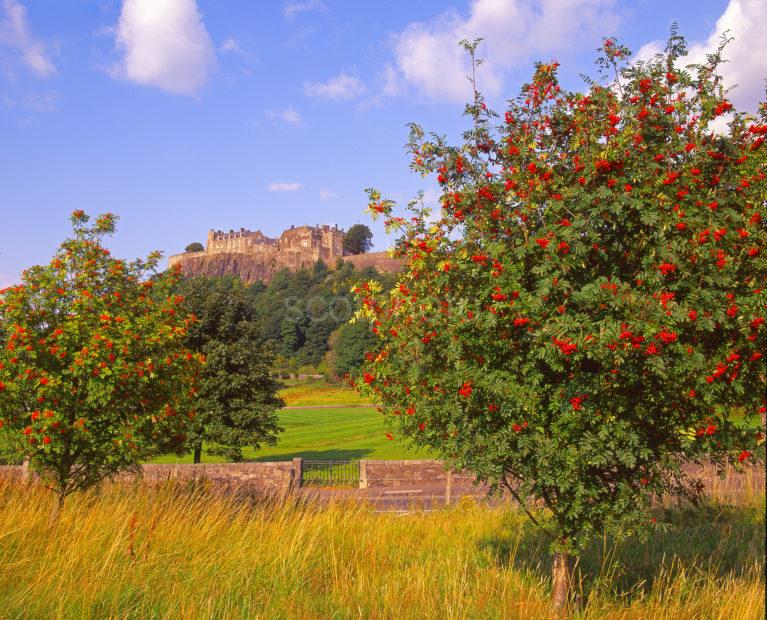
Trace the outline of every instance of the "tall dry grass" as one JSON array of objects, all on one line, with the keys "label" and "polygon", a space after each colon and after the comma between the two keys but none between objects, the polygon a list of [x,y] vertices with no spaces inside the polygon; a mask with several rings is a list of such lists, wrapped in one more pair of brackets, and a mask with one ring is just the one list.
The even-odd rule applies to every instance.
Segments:
[{"label": "tall dry grass", "polygon": [[[0,482],[0,615],[4,618],[430,618],[548,618],[549,568],[546,543],[517,511],[466,504],[435,513],[381,514],[361,505],[252,504],[169,486],[155,489],[110,487],[70,498],[55,528],[48,525],[53,498],[40,486]],[[764,495],[750,495],[737,507],[714,506],[704,510],[671,512],[672,529],[644,543],[634,540],[617,545],[609,540],[598,540],[582,557],[584,609],[576,617],[634,619],[756,619],[764,617]]]}]

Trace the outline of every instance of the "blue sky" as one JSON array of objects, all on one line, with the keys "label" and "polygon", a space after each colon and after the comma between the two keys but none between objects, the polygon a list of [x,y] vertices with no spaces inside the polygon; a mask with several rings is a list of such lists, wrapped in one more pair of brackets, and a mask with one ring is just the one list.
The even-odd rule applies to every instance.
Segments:
[{"label": "blue sky", "polygon": [[[117,254],[130,259],[156,249],[173,254],[195,239],[204,242],[208,228],[259,228],[273,236],[292,224],[335,223],[345,228],[365,219],[365,187],[375,186],[402,202],[431,184],[410,173],[403,149],[410,120],[455,137],[464,129],[465,60],[456,43],[462,37],[484,36],[487,64],[479,83],[499,109],[527,77],[535,60],[559,59],[565,86],[579,87],[581,72],[594,74],[593,51],[604,36],[616,36],[635,51],[650,52],[676,19],[698,55],[713,45],[717,31],[728,27],[737,37],[726,77],[743,85],[732,98],[742,108],[753,108],[763,89],[767,51],[758,27],[767,11],[767,0],[698,1],[518,0],[343,2],[308,0],[281,2],[230,0],[0,0],[0,286],[17,280],[24,267],[47,261],[68,231],[68,213],[78,208],[94,214],[112,210],[120,216],[119,232],[109,244]],[[387,247],[382,229],[373,225],[378,250]]]}]

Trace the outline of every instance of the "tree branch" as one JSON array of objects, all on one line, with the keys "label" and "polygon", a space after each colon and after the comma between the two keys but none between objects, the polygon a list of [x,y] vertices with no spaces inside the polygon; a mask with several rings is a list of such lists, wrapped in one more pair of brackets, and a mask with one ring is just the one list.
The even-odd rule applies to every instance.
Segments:
[{"label": "tree branch", "polygon": [[521,507],[530,520],[550,538],[556,541],[556,536],[554,535],[536,519],[527,507],[525,502],[520,497],[507,480],[506,475],[504,475],[501,481]]}]

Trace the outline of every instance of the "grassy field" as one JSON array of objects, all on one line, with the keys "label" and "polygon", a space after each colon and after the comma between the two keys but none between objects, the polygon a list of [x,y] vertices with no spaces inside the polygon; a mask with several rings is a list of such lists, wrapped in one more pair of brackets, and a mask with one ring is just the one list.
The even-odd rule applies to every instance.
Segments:
[{"label": "grassy field", "polygon": [[[397,459],[430,458],[427,453],[409,448],[406,444],[397,440],[388,440],[385,435],[387,431],[382,415],[373,408],[317,408],[313,409],[280,410],[279,415],[280,424],[285,430],[281,435],[277,446],[268,446],[256,452],[250,448],[243,450],[246,459],[261,461],[286,460],[296,457],[319,460]],[[152,462],[164,463],[191,462],[191,454],[181,458],[169,455]],[[203,454],[203,462],[219,462],[225,459]]]},{"label": "grassy field", "polygon": [[282,382],[287,386],[279,392],[279,396],[285,401],[286,406],[331,405],[358,404],[367,404],[357,391],[343,384],[331,384],[323,380],[306,381],[286,380]]},{"label": "grassy field", "polygon": [[[252,505],[225,498],[193,494],[171,486],[158,489],[113,487],[70,497],[56,526],[48,525],[52,496],[40,486],[0,483],[0,607],[4,618],[204,618],[305,619],[346,618],[438,619],[549,619],[548,599],[550,588],[547,543],[522,514],[507,508],[489,508],[466,503],[443,511],[402,515],[376,513],[361,505]],[[601,539],[588,549],[579,564],[585,577],[580,588],[586,605],[575,618],[636,620],[755,620],[764,618],[764,495],[751,497],[738,507],[711,506],[707,509],[656,515],[670,524],[669,532],[654,534],[646,545],[635,539],[618,545]]]}]

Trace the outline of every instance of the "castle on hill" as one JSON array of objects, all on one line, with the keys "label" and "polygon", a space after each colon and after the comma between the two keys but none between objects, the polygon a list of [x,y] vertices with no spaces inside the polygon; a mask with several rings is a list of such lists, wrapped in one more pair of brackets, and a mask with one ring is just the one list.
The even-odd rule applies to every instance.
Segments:
[{"label": "castle on hill", "polygon": [[169,266],[203,257],[209,257],[221,254],[237,254],[246,255],[266,264],[274,264],[292,269],[307,267],[319,260],[328,262],[344,256],[343,244],[344,232],[336,226],[319,225],[294,227],[284,231],[276,238],[271,238],[263,234],[260,230],[252,231],[242,228],[237,231],[209,230],[205,251],[183,253],[169,256]]}]

